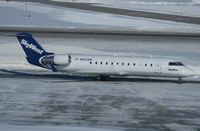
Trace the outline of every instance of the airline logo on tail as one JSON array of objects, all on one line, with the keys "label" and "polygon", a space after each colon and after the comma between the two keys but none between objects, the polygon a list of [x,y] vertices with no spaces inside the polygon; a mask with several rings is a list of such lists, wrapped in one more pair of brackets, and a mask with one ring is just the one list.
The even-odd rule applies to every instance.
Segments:
[{"label": "airline logo on tail", "polygon": [[34,45],[31,43],[29,44],[26,40],[22,39],[20,43],[25,46],[25,47],[30,49],[40,54],[44,53],[43,52],[43,50],[39,49]]}]

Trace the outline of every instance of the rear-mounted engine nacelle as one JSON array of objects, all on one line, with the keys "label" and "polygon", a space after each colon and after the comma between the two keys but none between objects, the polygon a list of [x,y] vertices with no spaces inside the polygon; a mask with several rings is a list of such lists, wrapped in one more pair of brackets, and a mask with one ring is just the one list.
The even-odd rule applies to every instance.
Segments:
[{"label": "rear-mounted engine nacelle", "polygon": [[71,56],[69,55],[49,55],[51,56],[46,56],[42,58],[41,58],[40,62],[41,64],[46,66],[50,65],[61,66],[68,66],[71,62]]}]

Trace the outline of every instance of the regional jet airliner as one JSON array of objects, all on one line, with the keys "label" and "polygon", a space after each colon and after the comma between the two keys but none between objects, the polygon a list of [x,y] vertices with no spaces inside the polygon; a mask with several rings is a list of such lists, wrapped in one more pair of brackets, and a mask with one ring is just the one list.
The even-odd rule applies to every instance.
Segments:
[{"label": "regional jet airliner", "polygon": [[98,55],[92,54],[88,55],[80,54],[70,54],[72,53],[64,54],[57,54],[48,52],[35,40],[31,34],[27,33],[17,33],[17,37],[26,55],[26,58],[29,63],[33,65],[52,70],[54,72],[64,72],[72,74],[89,75],[94,76],[100,80],[104,80],[111,76],[131,76],[154,77],[164,77],[177,78],[181,82],[183,77],[193,76],[194,72],[190,68],[186,66],[181,62],[170,59],[164,58],[142,57],[127,56],[105,55]]}]

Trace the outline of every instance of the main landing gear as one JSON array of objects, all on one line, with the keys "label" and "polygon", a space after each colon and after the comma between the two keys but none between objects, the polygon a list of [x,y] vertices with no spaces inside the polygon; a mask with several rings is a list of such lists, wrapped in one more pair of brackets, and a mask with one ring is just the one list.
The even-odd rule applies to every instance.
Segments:
[{"label": "main landing gear", "polygon": [[101,76],[97,76],[95,79],[95,80],[102,81],[106,81],[110,79],[110,76],[104,75],[99,75]]}]

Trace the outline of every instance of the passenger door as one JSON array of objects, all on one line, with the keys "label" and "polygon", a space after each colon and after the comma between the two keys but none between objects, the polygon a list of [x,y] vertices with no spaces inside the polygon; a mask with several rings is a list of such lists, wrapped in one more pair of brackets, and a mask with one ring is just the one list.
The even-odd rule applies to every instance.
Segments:
[{"label": "passenger door", "polygon": [[161,69],[161,64],[160,63],[156,63],[155,66],[155,73],[157,74],[161,74],[162,68]]}]

